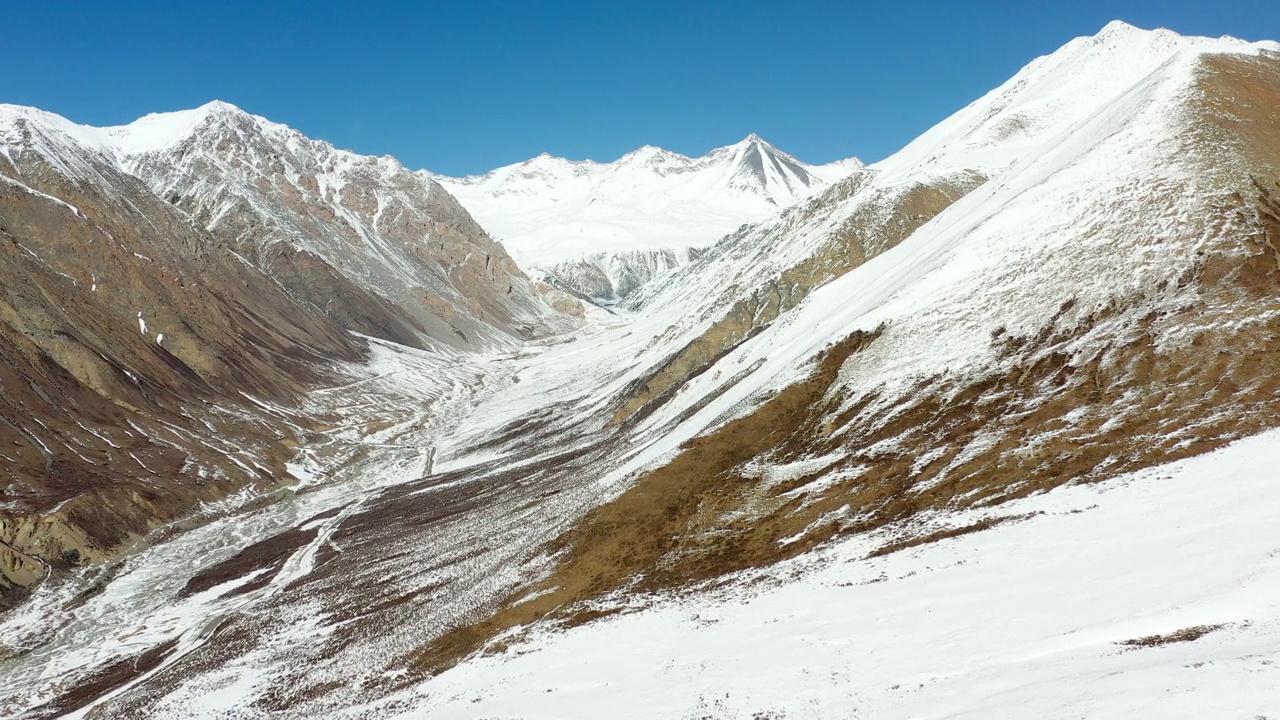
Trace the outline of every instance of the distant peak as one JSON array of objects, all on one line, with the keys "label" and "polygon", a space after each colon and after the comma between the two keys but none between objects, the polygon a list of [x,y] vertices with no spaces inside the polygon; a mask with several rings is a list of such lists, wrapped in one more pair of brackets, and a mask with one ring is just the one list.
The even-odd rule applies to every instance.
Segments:
[{"label": "distant peak", "polygon": [[1144,30],[1116,18],[1104,26],[1098,34],[1100,35],[1113,34],[1130,34],[1138,32],[1145,32]]},{"label": "distant peak", "polygon": [[619,159],[618,163],[634,163],[638,162],[650,164],[668,162],[682,159],[687,160],[688,158],[658,146],[647,144],[628,153]]},{"label": "distant peak", "polygon": [[774,147],[757,134],[753,132],[731,147],[746,148],[756,146],[769,148]]},{"label": "distant peak", "polygon": [[215,99],[199,107],[194,111],[209,115],[248,115],[248,113],[235,105],[224,101]]},{"label": "distant peak", "polygon": [[767,153],[778,155],[786,155],[783,152],[756,133],[752,132],[746,136],[743,140],[731,147],[742,149],[758,148]]},{"label": "distant peak", "polygon": [[1157,28],[1149,30],[1132,25],[1121,20],[1113,20],[1106,25],[1094,36],[1094,40],[1129,41],[1134,41],[1145,38],[1161,38],[1170,39],[1183,37],[1172,31],[1164,28]]},{"label": "distant peak", "polygon": [[236,106],[221,100],[214,100],[196,108],[169,112],[148,114],[127,125],[102,129],[118,151],[127,155],[157,150],[177,143],[208,123],[211,118],[224,122],[246,119],[253,120],[253,116]]},{"label": "distant peak", "polygon": [[562,160],[562,159],[552,155],[548,152],[545,151],[521,164],[528,166],[531,165],[541,165],[556,162]]}]

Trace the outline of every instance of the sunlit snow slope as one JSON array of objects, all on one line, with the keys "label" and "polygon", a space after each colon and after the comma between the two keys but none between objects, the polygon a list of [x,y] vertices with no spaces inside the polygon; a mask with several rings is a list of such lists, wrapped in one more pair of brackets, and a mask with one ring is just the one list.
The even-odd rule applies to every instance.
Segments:
[{"label": "sunlit snow slope", "polygon": [[538,628],[514,653],[477,658],[430,683],[419,706],[391,717],[476,718],[835,718],[868,717],[988,718],[1269,717],[1280,704],[1280,572],[1274,518],[1280,510],[1279,434],[1274,431],[1200,457],[1008,504],[999,510],[952,513],[938,527],[964,528],[991,516],[1018,518],[999,527],[879,557],[867,557],[889,538],[875,532],[740,578],[730,589],[662,600],[639,612],[564,632]]},{"label": "sunlit snow slope", "polygon": [[819,191],[862,167],[860,161],[850,159],[819,166],[809,165],[781,151],[754,134],[734,145],[719,148],[695,159],[652,146],[643,147],[614,162],[573,161],[544,154],[529,161],[496,169],[484,175],[459,178],[432,176],[448,189],[527,267],[543,269],[570,288],[604,301],[626,296],[638,286],[687,261],[691,249],[701,249],[745,223],[757,221]]}]

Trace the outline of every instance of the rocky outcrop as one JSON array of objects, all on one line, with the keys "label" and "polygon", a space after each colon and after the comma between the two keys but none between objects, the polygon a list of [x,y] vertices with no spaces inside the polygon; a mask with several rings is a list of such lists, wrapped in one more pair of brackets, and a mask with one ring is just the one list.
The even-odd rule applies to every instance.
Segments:
[{"label": "rocky outcrop", "polygon": [[616,305],[625,300],[642,287],[663,277],[700,256],[706,251],[702,248],[643,250],[593,253],[578,259],[564,261],[543,269],[548,283],[573,295],[590,299],[594,303],[606,306]]}]

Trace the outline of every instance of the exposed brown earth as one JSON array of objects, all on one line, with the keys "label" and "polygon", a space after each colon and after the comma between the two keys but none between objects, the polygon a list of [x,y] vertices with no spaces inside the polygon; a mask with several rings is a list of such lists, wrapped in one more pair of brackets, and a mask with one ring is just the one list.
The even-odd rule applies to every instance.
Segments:
[{"label": "exposed brown earth", "polygon": [[1177,643],[1193,642],[1211,633],[1225,628],[1226,624],[1214,624],[1188,627],[1170,633],[1147,636],[1125,640],[1116,644],[1132,649],[1157,647]]},{"label": "exposed brown earth", "polygon": [[931,533],[889,543],[878,548],[867,555],[868,558],[881,557],[908,549],[987,530],[996,527],[1010,523],[1028,519],[1029,516],[1000,516],[984,518],[973,523],[959,527],[936,531]]},{"label": "exposed brown earth", "polygon": [[261,573],[257,578],[236,588],[231,594],[242,594],[266,585],[295,551],[315,539],[317,533],[316,529],[304,530],[296,528],[247,547],[226,560],[206,568],[189,579],[178,596],[185,597],[205,591],[223,583],[257,572]]}]

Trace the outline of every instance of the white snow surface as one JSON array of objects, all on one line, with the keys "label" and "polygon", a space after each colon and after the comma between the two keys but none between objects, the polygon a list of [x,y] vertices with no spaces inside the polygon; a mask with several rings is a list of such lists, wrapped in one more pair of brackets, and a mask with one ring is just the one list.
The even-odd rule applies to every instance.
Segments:
[{"label": "white snow surface", "polygon": [[482,175],[459,178],[431,176],[453,194],[526,267],[545,267],[594,255],[647,250],[680,250],[709,245],[739,226],[764,219],[780,209],[812,195],[863,166],[854,158],[823,165],[809,165],[787,154],[753,134],[738,143],[713,150],[697,159],[648,145],[609,163],[553,157],[547,154]]},{"label": "white snow surface", "polygon": [[[649,608],[562,632],[541,629],[506,654],[476,658],[420,688],[413,708],[395,717],[501,718],[880,718],[1270,717],[1280,705],[1280,535],[1277,531],[1280,432],[1269,432],[1207,455],[1128,475],[1102,485],[1071,487],[1003,506],[998,515],[1034,514],[1030,519],[876,558],[865,558],[886,538],[863,536],[761,572],[744,574],[731,590],[662,601]],[[1222,627],[1197,641],[1131,648],[1122,642],[1205,625]],[[944,526],[960,527],[985,515],[977,512],[947,517]]]}]

